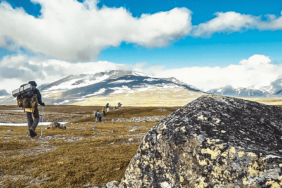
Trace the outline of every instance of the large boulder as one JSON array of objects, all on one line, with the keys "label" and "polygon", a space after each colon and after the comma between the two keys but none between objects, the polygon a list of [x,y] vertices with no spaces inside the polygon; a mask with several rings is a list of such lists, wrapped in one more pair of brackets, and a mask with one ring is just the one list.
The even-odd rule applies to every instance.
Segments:
[{"label": "large boulder", "polygon": [[128,188],[150,187],[157,188],[163,188],[224,187],[229,188],[262,187],[282,187],[282,178],[281,174],[282,160],[282,109],[278,107],[266,105],[236,98],[213,95],[205,95],[186,105],[165,118],[150,130],[144,138],[135,155],[130,162],[127,168],[124,176],[119,184],[112,184],[111,187]]}]

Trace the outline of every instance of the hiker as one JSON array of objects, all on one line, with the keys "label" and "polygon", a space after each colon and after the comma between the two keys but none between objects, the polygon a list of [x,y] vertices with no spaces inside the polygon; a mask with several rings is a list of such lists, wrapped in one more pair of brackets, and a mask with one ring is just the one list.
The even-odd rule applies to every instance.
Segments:
[{"label": "hiker", "polygon": [[98,109],[96,113],[95,112],[95,116],[96,124],[98,122],[99,114],[100,114]]},{"label": "hiker", "polygon": [[103,114],[99,113],[99,122],[102,122],[102,115]]},{"label": "hiker", "polygon": [[102,110],[104,117],[105,115],[105,108],[103,108]]},{"label": "hiker", "polygon": [[109,103],[106,104],[107,114],[109,111]]},{"label": "hiker", "polygon": [[122,104],[119,102],[118,105],[118,109],[120,109]]},{"label": "hiker", "polygon": [[[26,116],[27,114],[28,128],[28,136],[35,137],[33,136],[37,136],[35,130],[39,122],[39,116],[38,107],[37,104],[35,108],[25,108]],[[36,87],[37,85],[35,81],[31,81],[27,82],[31,85],[32,85],[33,94],[35,95],[35,94],[37,95],[37,99],[38,103],[42,106],[45,106],[45,103],[42,102],[41,94],[39,90]],[[32,117],[33,114],[33,119]]]}]

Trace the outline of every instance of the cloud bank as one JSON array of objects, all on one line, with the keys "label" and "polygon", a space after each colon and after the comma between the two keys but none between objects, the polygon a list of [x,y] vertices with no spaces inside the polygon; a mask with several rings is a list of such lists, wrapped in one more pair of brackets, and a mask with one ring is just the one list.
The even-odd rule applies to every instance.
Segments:
[{"label": "cloud bank", "polygon": [[232,64],[226,67],[186,67],[178,69],[167,69],[161,65],[148,66],[146,63],[139,63],[134,65],[120,64],[104,61],[81,63],[71,63],[66,61],[51,59],[46,60],[39,57],[35,57],[31,58],[26,55],[17,55],[5,56],[0,62],[0,89],[6,89],[10,92],[11,90],[16,89],[19,85],[34,79],[39,85],[56,81],[72,74],[81,74],[85,73],[92,74],[99,72],[114,70],[131,70],[143,72],[158,77],[164,77],[162,78],[174,77],[186,83],[194,86],[205,91],[210,89],[222,87],[227,85],[231,85],[236,88],[239,87],[248,87],[252,86],[257,87],[268,85],[273,81],[279,78],[282,78],[282,65],[272,63],[270,58],[266,56],[257,54],[241,61],[237,64]]},{"label": "cloud bank", "polygon": [[150,48],[155,47],[161,47],[169,44],[170,42],[188,34],[192,30],[191,21],[191,11],[185,8],[175,8],[169,11],[152,14],[142,14],[140,18],[133,17],[125,8],[109,8],[104,6],[99,10],[94,0],[87,0],[82,3],[75,0],[33,0],[33,2],[41,4],[41,16],[36,18],[28,14],[21,8],[13,9],[7,2],[1,2],[0,7],[0,23],[1,27],[0,34],[0,47],[14,49],[16,44],[17,45],[35,53],[40,53],[58,59],[70,61],[88,61],[96,58],[100,51],[110,46],[118,47],[122,41],[133,43]]},{"label": "cloud bank", "polygon": [[215,33],[228,33],[241,31],[249,29],[270,30],[278,30],[282,29],[282,16],[278,17],[274,15],[265,15],[267,21],[262,21],[261,16],[246,15],[234,12],[219,12],[215,13],[215,18],[199,25],[192,26],[191,19],[192,12],[186,8],[175,8],[169,11],[160,12],[153,14],[142,14],[139,18],[133,17],[129,11],[122,7],[118,8],[111,8],[104,6],[100,9],[97,6],[97,0],[85,0],[83,4],[75,0],[33,0],[33,2],[41,4],[41,16],[36,18],[26,13],[23,8],[18,8],[14,9],[7,3],[3,1],[0,4],[0,22],[1,26],[0,35],[0,48],[5,48],[12,51],[21,47],[29,51],[57,59],[74,62],[95,60],[101,50],[111,46],[118,47],[122,42],[133,43],[149,48],[158,47],[163,47],[180,38],[189,36],[196,37],[209,37]]},{"label": "cloud bank", "polygon": [[205,91],[216,88],[223,87],[227,85],[231,85],[235,88],[242,87],[249,87],[251,86],[257,88],[268,85],[273,81],[277,79],[282,78],[282,65],[276,64],[272,64],[270,58],[266,56],[257,54],[250,57],[239,62],[239,64],[231,64],[226,67],[187,67],[179,69],[164,70],[156,71],[155,76],[162,77],[166,77],[171,76]]}]

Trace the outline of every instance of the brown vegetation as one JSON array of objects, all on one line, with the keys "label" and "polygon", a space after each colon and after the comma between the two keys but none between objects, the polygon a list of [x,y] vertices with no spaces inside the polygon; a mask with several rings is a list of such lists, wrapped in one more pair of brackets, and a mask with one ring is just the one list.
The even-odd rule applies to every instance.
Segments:
[{"label": "brown vegetation", "polygon": [[[13,187],[81,187],[87,183],[90,187],[96,185],[105,185],[107,182],[115,180],[120,181],[130,160],[136,152],[138,146],[146,132],[158,122],[120,123],[95,123],[91,119],[83,124],[85,117],[81,121],[66,124],[67,130],[56,128],[46,130],[44,125],[42,138],[37,137],[33,138],[27,137],[27,127],[12,127],[0,126],[0,136],[2,141],[0,143],[0,184]],[[160,115],[167,115],[178,108],[144,108],[126,107],[119,110],[112,111],[106,114],[106,118],[117,118],[121,117],[125,118],[134,117]],[[71,110],[80,109],[82,113],[81,118],[86,114],[92,114],[93,109],[99,109],[103,107],[83,107],[77,108],[73,106],[51,106],[47,106],[46,111],[51,110],[59,114],[64,113],[78,113]],[[40,125],[36,130],[37,134],[40,135]],[[31,151],[34,155],[29,155]],[[97,128],[93,129],[94,125]]]}]

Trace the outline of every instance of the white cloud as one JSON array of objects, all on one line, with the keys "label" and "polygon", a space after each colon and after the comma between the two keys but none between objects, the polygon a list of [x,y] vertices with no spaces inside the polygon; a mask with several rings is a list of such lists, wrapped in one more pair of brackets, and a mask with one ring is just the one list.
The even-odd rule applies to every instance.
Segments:
[{"label": "white cloud", "polygon": [[231,11],[229,12],[217,12],[215,13],[216,17],[213,19],[204,23],[198,24],[200,25],[193,26],[193,29],[190,35],[195,36],[203,36],[205,37],[210,36],[215,33],[220,33],[225,32],[230,33],[245,30],[251,29],[268,30],[278,30],[282,29],[282,10],[281,12],[281,16],[277,18],[276,16],[271,14],[265,15],[267,19],[267,21],[262,21],[261,16],[257,16],[242,14]]},{"label": "white cloud", "polygon": [[272,14],[266,15],[267,19],[267,21],[263,21],[259,23],[257,27],[259,28],[257,29],[264,30],[281,30],[282,28],[282,10],[281,12],[281,16],[277,18],[275,15],[270,15]]},{"label": "white cloud", "polygon": [[1,27],[0,34],[0,47],[8,48],[12,48],[11,43],[6,41],[12,41],[19,46],[36,53],[41,53],[59,59],[71,61],[88,61],[94,59],[99,53],[103,49],[110,46],[119,46],[123,41],[149,47],[159,47],[167,45],[172,41],[188,34],[192,28],[191,23],[191,12],[185,8],[175,8],[169,11],[152,14],[142,14],[140,18],[133,17],[125,8],[109,8],[104,6],[100,9],[97,8],[97,0],[87,0],[82,3],[80,3],[75,0],[33,0],[33,2],[41,4],[41,16],[36,18],[28,14],[21,8],[13,9],[7,2],[1,2],[0,7],[0,23]]},{"label": "white cloud", "polygon": [[226,67],[187,67],[179,69],[161,70],[155,72],[155,76],[160,77],[174,77],[184,82],[185,82],[205,91],[211,89],[225,86],[230,85],[236,88],[238,87],[261,86],[269,85],[273,81],[277,79],[282,77],[282,65],[272,64],[270,59],[266,56],[256,54],[247,59],[240,61],[239,64],[235,65],[232,64]]},{"label": "white cloud", "polygon": [[250,28],[254,28],[257,24],[259,21],[259,17],[255,17],[251,15],[246,15],[234,12],[229,12],[221,13],[223,12],[219,12],[215,13],[216,16],[217,17],[207,22],[199,24],[199,25],[194,27],[193,31],[193,35],[198,36],[209,36],[214,33],[219,32],[232,32],[239,31],[243,28],[249,29]]},{"label": "white cloud", "polygon": [[17,55],[5,56],[0,62],[0,83],[1,89],[5,89],[10,92],[18,87],[22,84],[32,80],[36,81],[39,86],[46,83],[51,83],[63,78],[72,74],[96,73],[111,70],[131,70],[133,66],[129,65],[117,64],[105,61],[92,62],[82,63],[72,63],[64,61],[52,59],[46,60],[37,57],[31,58],[25,55]]},{"label": "white cloud", "polygon": [[257,54],[241,61],[237,64],[232,64],[226,67],[188,67],[177,69],[166,70],[164,66],[156,65],[150,66],[145,63],[139,63],[134,65],[122,64],[117,64],[110,62],[104,61],[81,63],[72,63],[64,61],[51,59],[45,60],[38,57],[29,58],[27,55],[5,56],[0,62],[0,89],[6,89],[10,92],[11,90],[16,89],[21,84],[34,79],[39,85],[56,81],[72,74],[94,73],[113,70],[132,70],[146,73],[147,74],[165,78],[174,77],[186,83],[194,86],[205,91],[210,89],[222,87],[227,85],[231,85],[236,88],[239,87],[244,87],[255,86],[255,87],[268,85],[273,81],[279,78],[282,78],[282,65],[276,64],[272,64],[270,58],[266,56]]}]

